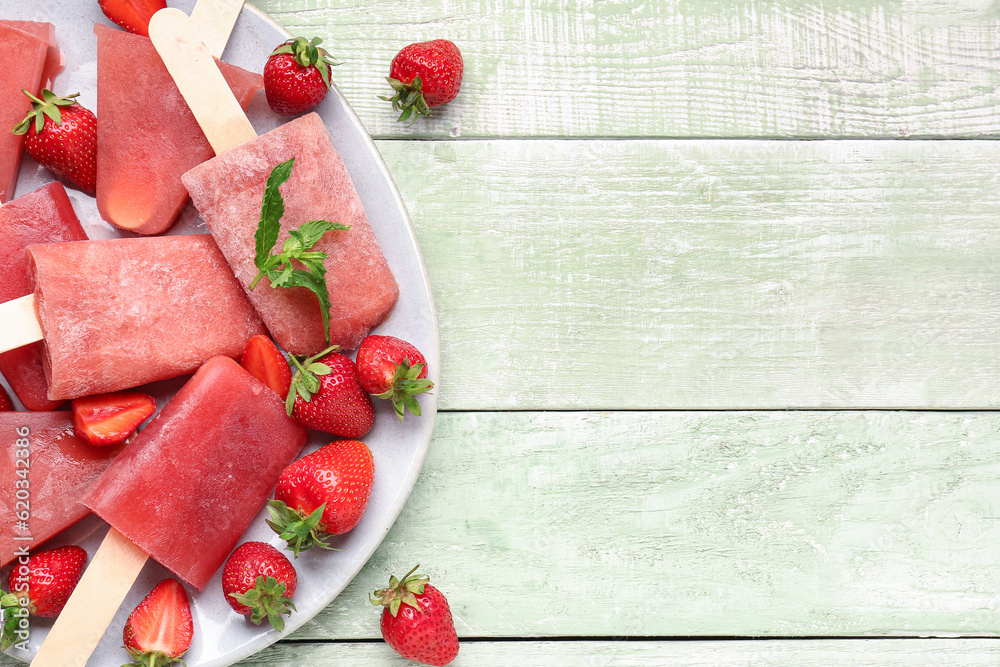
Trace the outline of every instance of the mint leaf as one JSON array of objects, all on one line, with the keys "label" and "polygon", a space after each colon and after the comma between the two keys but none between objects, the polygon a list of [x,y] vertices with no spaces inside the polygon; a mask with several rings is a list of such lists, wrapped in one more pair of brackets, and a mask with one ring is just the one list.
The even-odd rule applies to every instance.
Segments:
[{"label": "mint leaf", "polygon": [[258,227],[255,236],[256,257],[254,262],[259,269],[264,270],[263,265],[269,257],[280,231],[280,221],[284,213],[284,201],[279,189],[280,185],[284,184],[290,176],[294,162],[293,158],[274,167],[266,182]]},{"label": "mint leaf", "polygon": [[327,231],[349,229],[349,227],[340,223],[335,223],[324,220],[311,220],[295,230],[290,230],[288,238],[283,247],[283,254],[294,254],[296,259],[300,260],[308,256],[306,252],[321,239]]},{"label": "mint leaf", "polygon": [[330,301],[325,278],[325,267],[319,266],[324,269],[322,273],[311,272],[297,269],[293,271],[288,286],[292,285],[305,287],[315,293],[320,303],[320,309],[326,343],[329,343],[329,319]]}]

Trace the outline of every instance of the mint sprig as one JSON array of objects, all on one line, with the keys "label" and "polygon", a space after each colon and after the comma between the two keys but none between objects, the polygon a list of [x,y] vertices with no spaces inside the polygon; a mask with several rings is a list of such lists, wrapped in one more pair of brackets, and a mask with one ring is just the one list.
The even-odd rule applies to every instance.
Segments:
[{"label": "mint sprig", "polygon": [[280,254],[271,255],[281,229],[280,222],[285,210],[284,201],[279,188],[289,179],[294,162],[293,158],[274,167],[267,180],[262,202],[260,219],[255,235],[255,264],[259,271],[247,289],[253,290],[261,279],[267,277],[272,288],[304,287],[315,293],[319,301],[325,339],[329,345],[329,322],[330,300],[326,284],[324,260],[328,257],[327,253],[311,250],[327,231],[349,229],[349,225],[323,220],[310,220],[295,230],[290,230]]}]

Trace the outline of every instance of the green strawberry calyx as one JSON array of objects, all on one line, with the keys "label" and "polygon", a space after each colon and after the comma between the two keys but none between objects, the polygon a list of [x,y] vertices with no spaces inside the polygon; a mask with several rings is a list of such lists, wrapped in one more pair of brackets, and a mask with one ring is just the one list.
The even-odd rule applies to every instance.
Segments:
[{"label": "green strawberry calyx", "polygon": [[406,409],[416,416],[421,416],[421,410],[415,396],[428,391],[434,387],[433,383],[425,378],[419,378],[420,373],[424,370],[425,364],[419,363],[412,366],[408,357],[397,364],[395,372],[389,387],[385,392],[374,395],[379,398],[391,400],[397,417],[402,422]]},{"label": "green strawberry calyx", "polygon": [[14,593],[8,593],[0,590],[0,614],[2,614],[2,625],[0,625],[0,651],[5,651],[15,643],[16,633],[18,629],[18,619],[13,611],[21,606],[20,597]]},{"label": "green strawberry calyx", "polygon": [[296,559],[301,551],[306,551],[314,547],[330,550],[339,550],[330,546],[326,540],[326,527],[321,522],[326,503],[324,503],[308,515],[291,507],[279,500],[270,500],[267,504],[271,519],[266,520],[267,525],[275,531],[281,539],[285,540],[289,550],[293,551]]},{"label": "green strawberry calyx", "polygon": [[80,95],[77,93],[63,97],[56,96],[53,92],[43,88],[41,100],[26,89],[21,90],[32,102],[32,111],[13,128],[12,132],[17,135],[25,135],[33,123],[37,134],[43,129],[46,116],[57,125],[62,125],[62,119],[60,107],[66,107],[78,104],[75,98]]},{"label": "green strawberry calyx", "polygon": [[425,586],[429,583],[429,577],[421,574],[414,574],[420,566],[419,563],[405,575],[401,580],[392,575],[387,588],[377,590],[369,597],[372,605],[387,607],[392,615],[396,616],[401,605],[406,604],[421,612],[422,612],[414,595],[423,594]]},{"label": "green strawberry calyx", "polygon": [[339,345],[332,345],[316,355],[300,358],[296,355],[288,355],[296,369],[286,400],[286,412],[290,417],[293,413],[296,397],[300,397],[304,402],[309,402],[316,393],[320,390],[321,384],[318,376],[329,375],[332,371],[328,365],[319,362],[318,360],[339,349]]},{"label": "green strawberry calyx", "polygon": [[256,578],[253,587],[242,593],[230,593],[229,596],[239,603],[251,608],[251,621],[258,625],[266,618],[274,629],[280,632],[284,629],[284,615],[289,615],[293,611],[297,611],[290,598],[285,595],[286,589],[286,583],[278,581],[275,577],[261,575]]},{"label": "green strawberry calyx", "polygon": [[287,41],[272,52],[269,57],[284,54],[291,54],[298,65],[307,68],[313,65],[318,70],[327,89],[331,89],[330,74],[330,67],[342,64],[331,59],[328,52],[319,46],[322,42],[321,38],[315,37],[311,40],[300,36]]},{"label": "green strawberry calyx", "polygon": [[409,120],[411,126],[420,115],[431,116],[431,111],[422,92],[422,82],[420,76],[416,75],[411,82],[405,83],[392,77],[385,78],[395,92],[394,96],[378,96],[383,100],[392,102],[393,110],[400,113],[397,122]]},{"label": "green strawberry calyx", "polygon": [[177,663],[187,665],[181,658],[184,654],[173,655],[168,652],[160,651],[148,651],[144,652],[140,650],[125,647],[134,662],[128,663],[121,667],[163,667]]}]

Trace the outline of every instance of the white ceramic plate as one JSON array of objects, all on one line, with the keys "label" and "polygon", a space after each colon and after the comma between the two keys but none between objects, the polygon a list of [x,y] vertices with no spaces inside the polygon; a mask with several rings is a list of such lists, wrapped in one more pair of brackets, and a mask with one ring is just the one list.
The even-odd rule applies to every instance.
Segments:
[{"label": "white ceramic plate", "polygon": [[[293,561],[298,573],[298,587],[294,599],[298,611],[289,616],[284,633],[253,625],[230,609],[222,596],[219,572],[201,593],[187,586],[194,614],[195,638],[184,660],[190,667],[227,666],[255,653],[299,627],[327,605],[343,590],[379,545],[405,503],[420,470],[431,436],[437,403],[436,391],[420,396],[423,417],[408,416],[400,425],[386,401],[376,401],[376,426],[365,439],[374,454],[376,469],[372,498],[363,519],[353,531],[332,541],[341,551],[312,550]],[[409,218],[398,192],[370,137],[340,92],[335,89],[317,109],[348,168],[388,262],[400,286],[400,298],[389,319],[375,331],[409,340],[426,355],[431,380],[438,384],[440,363],[438,330],[430,286]],[[96,40],[93,23],[112,25],[100,11],[96,1],[62,0],[0,0],[0,18],[49,21],[56,26],[58,42],[66,55],[66,68],[55,83],[56,94],[80,93],[79,102],[101,115],[96,103]],[[288,33],[260,11],[248,5],[243,9],[222,60],[260,73],[269,52],[288,37]],[[93,666],[120,665],[129,658],[122,647],[122,629],[128,615],[155,584],[171,574],[150,559],[88,664]],[[124,234],[100,220],[94,200],[76,190],[67,188],[85,230],[91,238],[110,238]],[[107,527],[92,516],[47,544],[77,543],[93,555]],[[50,174],[25,155],[16,194],[26,193],[53,179]],[[261,91],[247,112],[259,135],[284,122],[270,111]],[[13,656],[29,661],[46,635],[52,621],[33,619],[29,652],[11,651]],[[264,522],[264,509],[243,538],[284,546]],[[208,231],[190,204],[172,233],[204,233]],[[183,384],[183,378],[149,385],[161,405]],[[377,614],[364,598],[346,604],[356,605],[359,617],[368,613],[377,625]],[[330,436],[314,432],[304,454],[330,441]],[[167,3],[190,13],[194,0],[178,0]]]}]

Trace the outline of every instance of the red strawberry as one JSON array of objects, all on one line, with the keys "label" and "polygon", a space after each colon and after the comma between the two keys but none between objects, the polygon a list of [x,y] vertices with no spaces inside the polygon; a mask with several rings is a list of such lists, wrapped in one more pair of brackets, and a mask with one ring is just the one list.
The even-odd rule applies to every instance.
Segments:
[{"label": "red strawberry", "polygon": [[135,661],[124,667],[152,667],[181,662],[180,658],[190,646],[194,630],[189,600],[183,586],[175,579],[169,578],[160,582],[129,615],[123,631],[124,645]]},{"label": "red strawberry", "polygon": [[78,546],[65,546],[31,554],[26,565],[15,565],[7,578],[11,593],[27,601],[28,610],[31,615],[42,617],[55,617],[60,613],[81,577],[87,557],[86,551]]},{"label": "red strawberry", "polygon": [[72,400],[72,409],[75,435],[96,447],[110,446],[123,442],[137,430],[140,425],[156,411],[156,401],[151,395],[135,392],[118,392],[106,394],[99,394]]},{"label": "red strawberry", "polygon": [[364,443],[356,440],[343,440],[333,442],[294,462],[283,471],[276,485],[275,499],[268,503],[272,519],[267,522],[296,554],[315,546],[329,548],[325,541],[325,534],[339,535],[348,532],[358,524],[369,502],[374,478],[374,462],[371,452]]},{"label": "red strawberry", "polygon": [[226,600],[237,613],[250,616],[253,623],[260,624],[264,618],[268,619],[272,627],[280,632],[284,629],[284,615],[296,609],[291,600],[296,588],[297,580],[295,569],[287,558],[274,547],[266,543],[250,541],[242,544],[229,556],[223,568],[222,587]]},{"label": "red strawberry", "polygon": [[259,334],[252,337],[248,342],[241,361],[241,366],[278,394],[283,400],[287,398],[292,376],[288,362],[272,341],[266,335]]},{"label": "red strawberry", "polygon": [[15,407],[12,401],[4,388],[0,385],[0,411],[14,411]]},{"label": "red strawberry", "polygon": [[265,94],[269,105],[274,112],[281,115],[294,115],[312,109],[324,99],[331,86],[329,68],[340,64],[330,59],[327,50],[318,47],[322,40],[318,37],[311,40],[301,37],[288,40],[271,53],[265,65],[263,72]]},{"label": "red strawberry", "polygon": [[297,368],[286,402],[286,411],[304,426],[348,438],[360,438],[374,426],[375,414],[371,398],[362,388],[358,380],[355,362],[342,354],[331,352],[335,346],[303,361],[294,356],[290,357]]},{"label": "red strawberry", "polygon": [[399,581],[395,576],[391,576],[389,587],[375,591],[371,603],[384,606],[381,618],[381,632],[386,642],[404,658],[435,666],[442,666],[451,663],[459,653],[459,644],[448,602],[442,593],[428,583],[429,579],[423,575],[413,575],[419,564]]},{"label": "red strawberry", "polygon": [[148,37],[148,27],[149,21],[155,12],[166,7],[166,0],[98,0],[98,4],[106,16],[115,23],[133,33]]},{"label": "red strawberry", "polygon": [[395,92],[393,96],[380,98],[392,102],[394,111],[402,111],[397,121],[404,121],[412,117],[411,123],[420,115],[430,115],[430,109],[448,103],[456,97],[460,89],[463,71],[462,55],[456,45],[449,40],[440,39],[411,44],[403,48],[393,59],[387,80]]},{"label": "red strawberry", "polygon": [[358,349],[356,358],[359,380],[365,391],[378,397],[391,400],[398,418],[402,420],[406,409],[416,416],[421,416],[421,409],[414,396],[428,391],[435,385],[426,378],[427,374],[426,361],[423,355],[411,344],[401,339],[389,336],[370,335],[364,339]]},{"label": "red strawberry", "polygon": [[32,110],[13,130],[14,134],[25,135],[25,149],[32,158],[52,171],[55,175],[68,181],[89,195],[95,195],[97,131],[96,118],[92,112],[75,101],[79,93],[60,98],[47,89],[43,90],[41,100],[22,88],[23,93],[32,100]]}]

